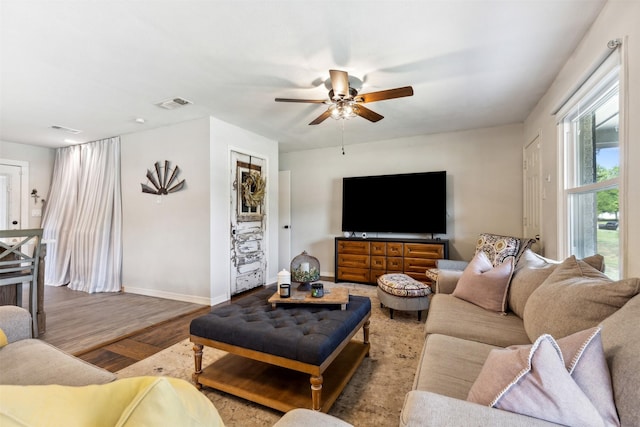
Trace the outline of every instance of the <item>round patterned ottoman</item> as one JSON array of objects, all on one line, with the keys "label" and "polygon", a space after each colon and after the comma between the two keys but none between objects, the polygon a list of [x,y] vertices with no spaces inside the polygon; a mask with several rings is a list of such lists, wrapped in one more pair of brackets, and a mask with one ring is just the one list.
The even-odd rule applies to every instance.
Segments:
[{"label": "round patterned ottoman", "polygon": [[387,306],[390,310],[390,318],[393,319],[393,310],[408,311],[417,311],[419,322],[421,319],[421,311],[429,308],[429,296],[432,292],[430,286],[416,280],[405,274],[395,273],[381,275],[377,281],[377,294],[381,303],[381,307]]}]

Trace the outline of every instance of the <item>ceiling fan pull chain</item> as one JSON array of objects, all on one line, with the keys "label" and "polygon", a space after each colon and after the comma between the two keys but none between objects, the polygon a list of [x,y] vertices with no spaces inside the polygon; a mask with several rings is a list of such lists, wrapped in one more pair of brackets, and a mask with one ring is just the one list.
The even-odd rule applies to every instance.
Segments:
[{"label": "ceiling fan pull chain", "polygon": [[341,121],[342,127],[342,155],[345,155],[344,144],[344,131],[345,121],[343,120]]}]

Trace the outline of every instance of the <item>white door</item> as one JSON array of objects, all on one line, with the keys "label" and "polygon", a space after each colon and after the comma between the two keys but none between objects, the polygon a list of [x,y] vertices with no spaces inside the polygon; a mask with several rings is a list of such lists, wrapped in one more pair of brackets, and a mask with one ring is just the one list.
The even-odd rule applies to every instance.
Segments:
[{"label": "white door", "polygon": [[[255,184],[256,179],[264,179],[265,173],[265,159],[233,151],[231,151],[231,180],[232,184],[231,195],[231,289],[232,295],[266,284],[265,225],[265,205],[266,195],[261,203],[255,204],[260,193],[259,185]],[[250,190],[248,202],[243,196],[248,188]],[[250,184],[247,180],[251,175],[255,181]]]},{"label": "white door", "polygon": [[21,167],[12,165],[0,164],[0,229],[5,230],[12,229],[29,228],[26,223],[23,228],[21,222],[21,196],[20,192],[22,187],[21,178]]},{"label": "white door", "polygon": [[279,266],[278,272],[284,269],[290,270],[291,254],[290,248],[291,242],[291,223],[290,200],[290,171],[279,171],[278,199],[279,231],[278,233],[279,239],[278,243],[279,247],[279,254],[278,258]]},{"label": "white door", "polygon": [[540,237],[541,231],[541,220],[542,188],[541,173],[540,148],[539,135],[534,140],[524,148],[524,191],[523,222],[523,237],[535,237],[538,241],[537,245],[533,249],[542,254],[542,241]]}]

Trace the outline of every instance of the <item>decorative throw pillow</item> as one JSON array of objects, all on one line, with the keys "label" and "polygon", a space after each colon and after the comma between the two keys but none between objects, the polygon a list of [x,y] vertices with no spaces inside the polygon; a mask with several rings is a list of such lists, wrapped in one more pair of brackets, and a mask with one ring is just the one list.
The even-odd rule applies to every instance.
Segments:
[{"label": "decorative throw pillow", "polygon": [[558,266],[540,286],[531,294],[525,306],[523,319],[526,332],[531,340],[543,334],[550,334],[557,339],[597,325],[620,308],[631,298],[640,292],[640,278],[625,279],[615,282],[583,261],[578,260],[572,255]]},{"label": "decorative throw pillow", "polygon": [[578,426],[603,426],[602,418],[590,400],[571,377],[565,366],[560,349],[552,337],[544,334],[536,340],[533,345],[501,349],[495,349],[491,351],[478,377],[470,389],[467,400],[473,402],[565,425]]},{"label": "decorative throw pillow", "polygon": [[590,400],[606,424],[619,426],[620,422],[615,405],[610,372],[606,360],[601,337],[601,327],[594,327],[557,340],[557,344],[561,350],[566,369],[580,388]]},{"label": "decorative throw pillow", "polygon": [[[555,260],[543,257],[529,249],[526,249],[517,263],[510,283],[508,299],[508,306],[518,317],[523,318],[525,305],[529,297],[534,290],[541,285],[544,281],[555,269],[562,261]],[[583,261],[602,272],[604,271],[604,258],[597,254],[592,256],[584,258]]]},{"label": "decorative throw pillow", "polygon": [[0,329],[0,349],[8,344],[8,340],[6,335],[2,329]]},{"label": "decorative throw pillow", "polygon": [[481,251],[477,253],[462,274],[454,290],[452,295],[456,297],[472,303],[488,310],[499,312],[504,312],[506,308],[506,298],[509,284],[513,270],[514,261],[514,257],[508,257],[500,264],[495,267],[490,262],[485,253]]},{"label": "decorative throw pillow", "polygon": [[520,239],[514,237],[497,235],[493,234],[483,233],[479,235],[479,236],[476,246],[476,254],[483,251],[493,266],[496,266],[502,263],[507,257],[511,256],[515,257],[519,254],[520,246]]}]

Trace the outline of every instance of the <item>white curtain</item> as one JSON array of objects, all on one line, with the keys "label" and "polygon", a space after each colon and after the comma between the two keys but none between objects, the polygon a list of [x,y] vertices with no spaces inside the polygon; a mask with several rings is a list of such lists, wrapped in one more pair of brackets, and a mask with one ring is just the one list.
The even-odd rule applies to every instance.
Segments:
[{"label": "white curtain", "polygon": [[88,292],[117,292],[121,290],[122,262],[122,219],[120,173],[120,140],[118,137],[71,147],[57,149],[50,193],[43,219],[43,238],[48,240],[45,273],[45,284],[55,286],[68,285],[70,289]]}]

